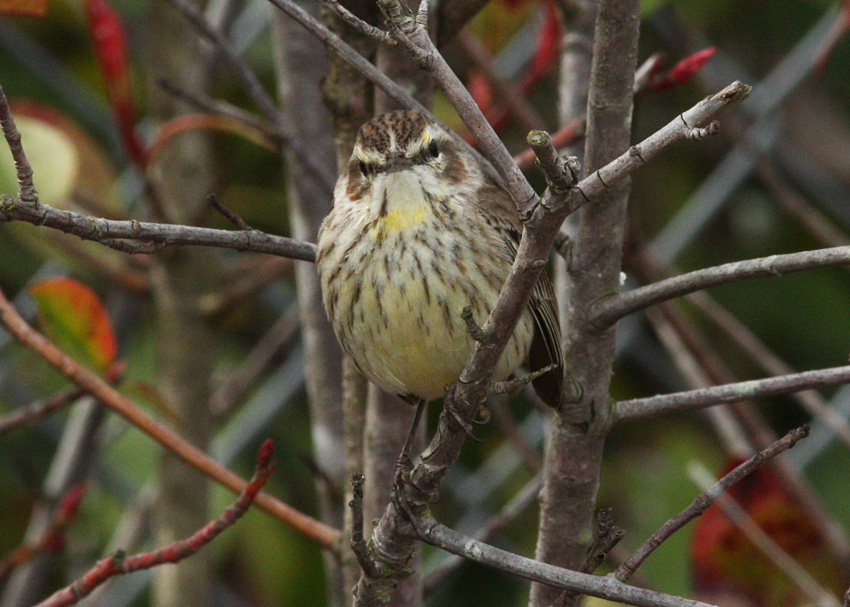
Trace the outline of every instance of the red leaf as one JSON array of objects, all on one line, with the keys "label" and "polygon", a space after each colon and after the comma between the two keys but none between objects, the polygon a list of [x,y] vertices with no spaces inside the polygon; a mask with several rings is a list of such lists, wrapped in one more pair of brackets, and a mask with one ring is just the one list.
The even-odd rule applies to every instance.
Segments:
[{"label": "red leaf", "polygon": [[44,17],[47,11],[47,0],[0,0],[0,14],[4,14],[28,16]]},{"label": "red leaf", "polygon": [[672,68],[668,73],[657,76],[650,82],[649,88],[653,90],[662,90],[670,88],[674,86],[686,83],[693,79],[699,71],[705,64],[716,52],[716,47],[708,47],[697,52],[683,59]]},{"label": "red leaf", "polygon": [[[776,568],[725,515],[720,507],[716,505],[711,507],[699,518],[690,546],[690,556],[693,572],[694,587],[706,596],[718,591],[733,592],[748,597],[752,604],[775,607],[795,604],[797,590]],[[759,469],[727,492],[777,544],[816,578],[823,586],[837,591],[845,585],[837,562],[831,558],[823,538],[809,515],[786,490],[776,472],[767,466]],[[734,460],[729,463],[723,474],[730,471],[742,461]]]},{"label": "red leaf", "polygon": [[118,14],[106,0],[85,0],[90,30],[98,62],[105,81],[107,93],[118,128],[128,154],[133,162],[140,165],[144,164],[145,159],[144,148],[135,133],[136,113],[130,82],[126,37],[123,25]]},{"label": "red leaf", "polygon": [[38,313],[43,330],[58,346],[71,356],[102,373],[106,373],[114,362],[117,352],[117,344],[108,315],[99,297],[89,288],[76,280],[68,278],[57,278],[39,282],[29,289],[38,304]]}]

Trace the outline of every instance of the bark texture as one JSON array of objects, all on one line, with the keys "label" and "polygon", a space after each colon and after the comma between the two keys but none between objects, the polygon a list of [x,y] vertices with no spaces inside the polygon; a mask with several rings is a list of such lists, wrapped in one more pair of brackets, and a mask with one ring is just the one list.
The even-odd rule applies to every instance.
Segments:
[{"label": "bark texture", "polygon": [[[210,416],[206,408],[210,392],[209,384],[215,353],[213,332],[199,311],[198,300],[213,286],[216,252],[193,248],[166,252],[160,256],[151,276],[157,320],[160,378],[159,389],[178,419],[180,433],[199,448],[205,449],[210,433]],[[208,87],[204,57],[196,30],[165,0],[153,0],[150,5],[150,64],[152,72],[151,114],[161,123],[188,110],[182,104],[162,91],[155,83],[161,78],[180,83],[187,90],[203,94]],[[205,198],[213,187],[214,161],[209,138],[201,133],[192,131],[170,141],[150,168],[152,182],[159,198],[164,219],[169,222],[196,225],[205,207]],[[208,482],[198,471],[190,469],[173,454],[164,452],[160,466],[161,498],[156,509],[156,545],[164,545],[189,535],[206,523],[208,512]],[[202,553],[176,567],[158,567],[154,577],[153,604],[162,607],[192,604],[209,604],[209,554]]]},{"label": "bark texture", "polygon": [[[580,210],[578,231],[569,266],[573,288],[566,316],[565,359],[573,384],[570,397],[549,427],[537,551],[537,559],[559,566],[577,568],[583,560],[597,495],[603,448],[610,423],[608,390],[614,354],[614,328],[600,332],[587,325],[586,317],[595,301],[618,291],[626,207],[631,182],[625,178]],[[630,140],[634,70],[636,65],[640,2],[604,0],[599,3],[588,104],[588,131],[584,166],[587,175],[626,150]],[[557,590],[536,584],[532,587],[531,606],[538,607],[549,605],[558,595]]]}]

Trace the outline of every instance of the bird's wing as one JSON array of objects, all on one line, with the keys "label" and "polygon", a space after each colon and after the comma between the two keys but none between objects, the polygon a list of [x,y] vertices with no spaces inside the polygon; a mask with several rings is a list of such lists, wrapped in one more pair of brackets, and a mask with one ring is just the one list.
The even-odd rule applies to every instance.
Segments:
[{"label": "bird's wing", "polygon": [[[562,396],[564,365],[560,342],[561,337],[556,298],[551,280],[547,273],[543,271],[531,294],[528,305],[535,323],[535,332],[530,349],[528,361],[529,369],[533,372],[554,364],[555,368],[534,380],[532,385],[540,398],[547,404],[555,408],[560,407]],[[492,182],[483,187],[480,198],[482,204],[488,204],[488,220],[502,237],[511,254],[511,259],[515,258],[521,237],[522,225],[510,195]]]}]

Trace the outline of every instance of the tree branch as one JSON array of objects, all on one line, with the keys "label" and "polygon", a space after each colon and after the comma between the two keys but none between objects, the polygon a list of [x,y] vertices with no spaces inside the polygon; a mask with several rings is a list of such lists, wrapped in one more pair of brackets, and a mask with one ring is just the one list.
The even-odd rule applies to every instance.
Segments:
[{"label": "tree branch", "polygon": [[39,226],[43,225],[129,253],[152,253],[167,246],[178,245],[198,245],[229,248],[242,251],[253,251],[308,261],[315,261],[315,245],[265,233],[257,230],[230,231],[179,225],[120,220],[109,220],[60,209],[40,203],[32,181],[32,171],[21,144],[20,136],[9,108],[8,101],[0,84],[0,123],[15,160],[21,195],[18,200],[6,195],[0,195],[0,222],[23,221]]},{"label": "tree branch", "polygon": [[85,394],[83,391],[77,388],[70,388],[58,393],[51,397],[34,402],[19,409],[1,418],[0,419],[0,435],[19,425],[29,423],[47,415],[63,407],[71,404]]},{"label": "tree branch", "polygon": [[757,380],[753,380],[657,396],[621,401],[617,404],[614,415],[614,424],[619,425],[635,421],[667,414],[695,410],[715,405],[732,403],[748,399],[781,395],[798,391],[850,383],[850,365],[804,372]]},{"label": "tree branch", "polygon": [[38,204],[38,196],[33,183],[33,172],[22,145],[21,136],[14,121],[3,87],[0,84],[0,124],[9,147],[15,164],[17,181],[19,185],[19,197],[23,202]]},{"label": "tree branch", "polygon": [[[355,605],[377,605],[406,572],[406,564],[414,548],[416,536],[408,515],[421,515],[438,493],[442,480],[459,455],[461,447],[468,435],[467,427],[475,417],[486,396],[493,370],[533,290],[559,228],[565,217],[674,142],[685,138],[690,129],[710,122],[717,113],[746,96],[750,87],[736,82],[714,95],[700,102],[639,145],[598,170],[565,193],[548,190],[526,223],[515,261],[492,312],[482,329],[485,339],[476,343],[473,355],[457,381],[448,387],[444,409],[440,416],[436,434],[410,474],[410,482],[404,486],[404,495],[389,505],[373,531],[372,537],[388,573],[378,578],[361,577],[355,591]],[[408,513],[399,512],[397,504],[405,504]]]},{"label": "tree branch", "polygon": [[390,98],[401,106],[408,109],[415,109],[431,116],[430,112],[403,89],[381,72],[347,43],[291,0],[269,0],[269,2],[299,23],[331,50],[342,60],[362,74],[385,92]]},{"label": "tree branch", "polygon": [[4,580],[14,568],[40,554],[56,549],[61,546],[61,539],[65,528],[76,515],[81,500],[85,492],[86,487],[85,483],[79,483],[69,488],[56,506],[39,539],[31,543],[24,543],[14,550],[6,557],[0,560],[0,581]]},{"label": "tree branch", "polygon": [[110,220],[61,209],[40,203],[14,199],[7,195],[0,195],[0,222],[22,221],[39,226],[45,226],[130,253],[152,253],[168,246],[208,246],[263,253],[307,261],[315,261],[315,245],[285,237],[270,234],[257,230],[225,230],[181,225],[121,220]]},{"label": "tree branch", "polygon": [[[773,564],[789,578],[814,604],[826,607],[839,607],[839,603],[835,596],[827,590],[799,563],[779,544],[729,495],[720,495],[717,499],[717,506],[721,508],[727,519]],[[700,486],[704,487],[712,483],[714,477],[701,462],[695,461],[688,466],[691,478]]]},{"label": "tree branch", "polygon": [[391,32],[396,39],[434,80],[443,91],[473,135],[485,157],[489,160],[504,181],[504,185],[520,210],[535,204],[539,198],[513,160],[511,155],[491,126],[469,92],[439,52],[429,36],[427,29],[418,23],[411,11],[398,0],[378,0],[378,4],[388,21]]},{"label": "tree branch", "polygon": [[647,607],[706,607],[705,603],[623,584],[617,580],[609,577],[591,575],[557,567],[505,551],[474,540],[431,519],[428,523],[420,527],[423,541],[475,562],[509,572],[526,579],[556,587],[626,604]]},{"label": "tree branch", "polygon": [[259,494],[275,467],[273,459],[274,446],[271,440],[267,439],[260,449],[254,475],[244,488],[236,502],[229,507],[218,517],[189,537],[172,543],[154,551],[127,557],[120,551],[100,561],[83,576],[68,586],[58,591],[40,603],[35,607],[62,607],[75,604],[111,577],[118,575],[151,568],[166,563],[176,563],[194,554],[214,539],[223,531],[235,523],[248,509]]},{"label": "tree branch", "polygon": [[[31,349],[80,388],[114,411],[189,464],[223,485],[238,493],[244,491],[247,485],[245,481],[182,438],[179,434],[149,416],[129,399],[118,392],[101,378],[64,353],[53,343],[29,326],[0,290],[0,322],[24,345]],[[260,493],[255,502],[270,514],[290,525],[309,539],[327,549],[336,549],[337,531],[265,493]]]},{"label": "tree branch", "polygon": [[795,444],[809,435],[809,426],[803,426],[793,430],[767,448],[757,453],[731,471],[694,499],[689,506],[667,521],[649,538],[623,563],[610,575],[617,580],[624,581],[631,577],[655,549],[690,521],[701,515],[726,491],[774,457],[786,450],[792,448]]},{"label": "tree branch", "polygon": [[600,327],[607,327],[627,315],[663,301],[678,297],[711,287],[747,279],[768,277],[818,268],[845,265],[850,264],[850,245],[753,259],[725,264],[688,273],[644,286],[603,301],[598,304],[591,317],[592,322]]},{"label": "tree branch", "polygon": [[[526,509],[532,503],[538,498],[542,484],[542,479],[539,474],[533,478],[507,503],[494,515],[478,529],[473,537],[474,541],[486,542]],[[461,556],[452,554],[433,569],[424,581],[424,592],[426,596],[438,590],[448,577],[460,567],[466,560]]]}]

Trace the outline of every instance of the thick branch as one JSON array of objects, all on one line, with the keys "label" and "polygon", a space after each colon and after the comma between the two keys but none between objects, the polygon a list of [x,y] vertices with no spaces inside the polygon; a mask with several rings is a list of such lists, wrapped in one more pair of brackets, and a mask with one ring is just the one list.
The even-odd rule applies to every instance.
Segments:
[{"label": "thick branch", "polygon": [[598,597],[631,605],[650,607],[706,607],[705,603],[627,585],[612,578],[591,575],[557,567],[505,551],[477,541],[432,520],[422,531],[422,540],[475,562],[509,572],[529,580]]},{"label": "thick branch", "polygon": [[617,404],[614,419],[616,425],[666,414],[690,411],[715,405],[732,403],[748,399],[781,395],[803,390],[814,389],[850,383],[850,365],[804,372],[757,380],[753,380],[676,393],[622,401]]},{"label": "thick branch", "polygon": [[664,280],[636,289],[601,302],[592,316],[593,322],[600,326],[609,326],[622,317],[660,302],[715,286],[748,279],[778,276],[783,274],[818,268],[850,264],[850,246],[845,246],[788,254],[778,255],[730,263],[692,272]]}]

